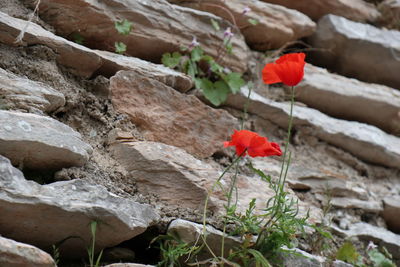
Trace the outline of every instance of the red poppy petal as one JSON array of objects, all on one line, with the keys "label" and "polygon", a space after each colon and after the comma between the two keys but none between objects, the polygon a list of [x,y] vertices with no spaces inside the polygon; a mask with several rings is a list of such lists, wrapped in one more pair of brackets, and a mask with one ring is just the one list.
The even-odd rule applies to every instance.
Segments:
[{"label": "red poppy petal", "polygon": [[305,58],[306,55],[303,53],[289,53],[291,54],[286,54],[280,57],[275,63],[279,64],[290,61],[293,62],[304,62]]},{"label": "red poppy petal", "polygon": [[272,63],[268,63],[270,64],[266,64],[266,65],[262,71],[262,76],[264,83],[268,84],[272,84],[281,82],[281,80],[277,74],[276,75],[275,68],[276,64]]},{"label": "red poppy petal", "polygon": [[294,86],[298,84],[302,79],[304,75],[304,66],[302,63],[296,62],[291,62],[290,61],[279,64],[276,65],[275,70],[276,74],[279,76],[283,83],[289,86]]}]

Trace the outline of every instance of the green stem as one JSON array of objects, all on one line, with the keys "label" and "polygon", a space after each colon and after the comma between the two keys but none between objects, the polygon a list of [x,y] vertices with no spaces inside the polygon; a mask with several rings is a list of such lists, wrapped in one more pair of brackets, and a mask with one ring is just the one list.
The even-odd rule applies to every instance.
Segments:
[{"label": "green stem", "polygon": [[239,161],[236,162],[235,174],[232,180],[229,191],[228,195],[226,211],[226,216],[224,220],[223,231],[221,249],[221,258],[224,258],[225,238],[226,231],[226,227],[228,222],[228,213],[231,204],[233,191],[236,186],[237,178],[238,173]]},{"label": "green stem", "polygon": [[[284,192],[284,183],[285,183],[289,167],[291,154],[288,150],[290,140],[293,121],[293,112],[295,96],[294,93],[294,85],[291,88],[291,101],[290,106],[289,121],[287,133],[287,138],[285,142],[285,145],[281,169],[278,181],[278,190],[275,190],[276,195],[274,199],[272,216],[264,225],[261,230],[257,239],[256,243],[256,247],[258,247],[261,241],[264,237],[266,231],[270,223],[277,215],[281,209],[281,205],[280,201]],[[288,152],[289,152],[289,158],[286,165],[286,159]],[[283,176],[283,181],[282,179]]]}]

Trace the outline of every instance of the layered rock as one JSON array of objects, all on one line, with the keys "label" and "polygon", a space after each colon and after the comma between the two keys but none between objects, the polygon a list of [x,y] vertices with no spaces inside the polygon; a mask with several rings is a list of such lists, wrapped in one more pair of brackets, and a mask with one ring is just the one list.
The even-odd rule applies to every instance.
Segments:
[{"label": "layered rock", "polygon": [[139,204],[133,201],[118,197],[110,193],[102,186],[89,184],[83,180],[75,180],[44,185],[40,185],[35,182],[26,180],[21,172],[10,164],[9,160],[0,156],[0,205],[0,233],[6,237],[23,242],[27,242],[44,249],[49,249],[53,245],[61,241],[60,248],[63,254],[73,257],[77,257],[86,253],[86,248],[90,244],[91,236],[90,223],[97,220],[96,239],[96,250],[116,245],[145,231],[148,226],[158,220],[158,216],[149,205]]},{"label": "layered rock", "polygon": [[0,110],[0,154],[10,159],[14,165],[27,169],[38,170],[56,170],[73,166],[82,166],[88,159],[92,151],[91,146],[83,141],[81,135],[68,126],[49,117],[34,114]]},{"label": "layered rock", "polygon": [[[25,28],[28,22],[12,17],[0,12],[0,42],[12,46],[24,46],[43,45],[49,47],[55,51],[57,55],[57,62],[66,67],[75,74],[86,77],[100,74],[109,77],[113,75],[118,71],[128,69],[134,71],[143,76],[153,78],[182,92],[186,91],[192,87],[192,82],[190,78],[183,74],[164,67],[165,66],[144,61],[139,59],[97,50],[95,51],[55,35],[36,24],[31,23]],[[19,33],[25,29],[25,33],[21,43],[15,43]]]},{"label": "layered rock", "polygon": [[156,64],[133,57],[126,56],[105,51],[95,50],[93,51],[101,58],[103,63],[101,67],[97,71],[97,73],[110,77],[120,70],[129,70],[136,73],[141,76],[149,78],[154,79],[160,82],[181,92],[185,92],[192,88],[193,84],[192,79],[188,76],[180,72],[178,72],[159,64]]},{"label": "layered rock", "polygon": [[[399,168],[400,164],[400,138],[388,134],[373,126],[356,122],[341,120],[332,118],[314,109],[298,106],[294,107],[294,127],[311,128],[309,133],[331,144],[339,147],[349,152],[366,161],[390,167]],[[279,103],[265,98],[253,92],[251,93],[248,111],[265,119],[273,122],[284,128],[287,128],[290,111],[290,105],[287,103]],[[242,109],[247,100],[248,90],[243,87],[241,93],[235,95],[231,95],[225,104],[238,109]]]},{"label": "layered rock", "polygon": [[[145,194],[155,194],[160,201],[170,205],[202,211],[204,207],[204,202],[209,190],[213,189],[210,198],[209,205],[209,209],[223,214],[226,201],[225,189],[226,191],[233,173],[227,173],[222,179],[223,190],[214,184],[223,171],[217,170],[210,165],[195,158],[181,149],[160,143],[140,141],[136,142],[131,142],[121,141],[113,144],[110,148],[114,156],[127,170],[135,180],[140,191]],[[275,194],[269,187],[267,183],[256,177],[248,177],[243,175],[239,175],[237,181],[238,193],[237,212],[244,212],[253,198],[257,199],[256,206],[258,213],[265,208],[265,202]],[[314,207],[310,207],[299,200],[300,212],[303,216],[310,208],[310,220],[315,222],[319,220],[320,216],[319,210]],[[290,197],[297,199],[297,197],[291,192]]]},{"label": "layered rock", "polygon": [[47,253],[33,246],[2,237],[0,237],[0,265],[10,267],[55,267],[56,265],[52,257]]},{"label": "layered rock", "polygon": [[0,93],[1,99],[0,105],[2,105],[6,108],[15,110],[16,109],[36,113],[51,112],[65,105],[65,99],[64,95],[51,87],[42,83],[32,81],[28,79],[17,76],[0,68]]},{"label": "layered rock", "polygon": [[384,198],[383,202],[384,208],[382,212],[382,216],[385,220],[387,224],[389,229],[395,232],[400,234],[400,222],[398,218],[400,217],[400,196],[392,196]]},{"label": "layered rock", "polygon": [[400,91],[384,86],[373,84],[364,83],[357,80],[330,73],[323,69],[307,64],[305,70],[305,75],[303,81],[295,87],[296,93],[296,100],[304,103],[308,106],[319,110],[331,116],[343,119],[362,122],[376,126],[390,133],[400,135]]},{"label": "layered rock", "polygon": [[[311,35],[315,29],[315,23],[305,15],[295,10],[289,9],[282,6],[272,4],[264,3],[260,1],[245,1],[235,0],[225,1],[221,0],[205,1],[170,0],[170,2],[178,3],[184,6],[210,12],[231,22],[237,25],[249,45],[254,49],[264,51],[270,49],[274,49],[279,48],[292,41]],[[249,19],[257,21],[256,25],[250,24]],[[250,11],[244,14],[245,8],[250,8]]]},{"label": "layered rock", "polygon": [[[74,43],[57,36],[38,25],[30,22],[28,26],[26,21],[11,17],[4,13],[0,12],[0,42],[12,46],[22,46],[45,45],[56,51],[58,63],[65,66],[76,74],[86,77],[90,77],[96,69],[100,67],[101,63],[101,59],[89,49],[80,45]],[[21,31],[25,31],[21,42],[16,43],[16,40]]]},{"label": "layered rock", "polygon": [[374,21],[379,17],[379,13],[372,4],[370,4],[362,0],[324,0],[326,1],[316,0],[299,1],[297,0],[262,0],[262,1],[276,4],[284,6],[288,8],[295,9],[309,16],[314,20],[318,20],[325,15],[329,14],[333,14],[347,18],[356,21]]},{"label": "layered rock", "polygon": [[204,104],[194,96],[190,95],[184,95],[161,83],[155,80],[144,78],[133,72],[127,71],[120,71],[115,76],[110,79],[110,88],[112,96],[112,103],[117,111],[128,115],[131,121],[141,129],[146,140],[161,142],[182,148],[194,155],[201,157],[208,157],[221,148],[222,144],[233,132],[238,121],[226,111],[214,109]]},{"label": "layered rock", "polygon": [[378,20],[378,23],[382,26],[384,26],[388,28],[399,29],[400,25],[399,26],[400,14],[400,0],[385,0],[378,5],[378,10],[380,10],[381,14],[381,15]]},{"label": "layered rock", "polygon": [[391,30],[379,29],[370,25],[351,21],[344,18],[333,15],[327,15],[318,22],[316,33],[309,39],[312,46],[321,50],[315,52],[313,59],[315,63],[350,77],[354,77],[364,81],[384,84],[399,89],[400,87],[400,77],[397,70],[400,69],[400,32]]},{"label": "layered rock", "polygon": [[[188,46],[195,36],[199,40],[206,53],[218,57],[218,49],[223,41],[223,32],[215,32],[209,20],[214,19],[220,23],[223,29],[231,26],[219,18],[208,13],[198,11],[173,5],[163,0],[144,1],[114,0],[100,2],[85,0],[41,0],[39,8],[39,13],[42,19],[54,27],[61,36],[70,37],[77,33],[84,38],[84,44],[97,49],[114,51],[114,42],[122,42],[127,45],[126,54],[155,62],[159,62],[163,53],[168,52],[180,51],[182,45]],[[233,48],[235,52],[225,57],[225,65],[238,71],[243,71],[247,69],[248,49],[241,35],[236,35],[232,40]],[[127,35],[120,35],[115,28],[114,23],[123,19],[133,22],[133,30]],[[37,1],[31,0],[23,0],[34,6]]]}]

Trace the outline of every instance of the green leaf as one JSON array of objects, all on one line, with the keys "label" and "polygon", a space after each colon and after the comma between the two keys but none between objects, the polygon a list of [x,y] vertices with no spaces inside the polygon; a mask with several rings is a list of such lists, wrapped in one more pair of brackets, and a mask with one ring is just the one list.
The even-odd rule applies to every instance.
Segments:
[{"label": "green leaf", "polygon": [[84,37],[80,34],[76,32],[74,33],[73,33],[72,37],[74,42],[78,44],[83,45],[84,41]]},{"label": "green leaf", "polygon": [[368,255],[370,259],[373,263],[374,265],[372,266],[377,267],[395,267],[394,263],[383,254],[376,249],[374,249],[370,251],[369,250]]},{"label": "green leaf", "polygon": [[209,62],[210,66],[212,71],[216,73],[222,73],[224,68],[216,62],[213,60]]},{"label": "green leaf", "polygon": [[179,52],[175,52],[173,53],[164,53],[161,60],[164,66],[171,68],[174,68],[179,65],[182,56]]},{"label": "green leaf", "polygon": [[242,78],[240,73],[234,72],[232,72],[230,73],[224,77],[225,82],[226,81],[230,88],[232,92],[232,93],[236,93],[240,92],[241,87],[245,85],[245,81]]},{"label": "green leaf", "polygon": [[201,88],[204,95],[213,105],[218,106],[223,103],[226,99],[230,92],[229,87],[224,81],[218,81],[214,83],[213,83],[209,80],[205,78],[203,78],[201,83]]},{"label": "green leaf", "polygon": [[353,264],[355,264],[360,256],[357,251],[353,244],[349,242],[345,242],[339,249],[337,252],[336,257],[336,259],[340,260]]},{"label": "green leaf", "polygon": [[255,26],[256,25],[260,22],[259,21],[255,19],[250,19],[252,18],[248,19],[248,22],[253,25]]},{"label": "green leaf", "polygon": [[272,266],[262,254],[262,253],[258,251],[253,249],[249,249],[248,251],[254,258],[256,262],[257,264],[258,262],[258,266],[265,267],[272,267]]},{"label": "green leaf", "polygon": [[126,52],[127,47],[124,43],[120,42],[115,42],[115,52],[119,54],[122,54]]},{"label": "green leaf", "polygon": [[118,32],[118,33],[123,35],[127,35],[131,32],[133,24],[133,23],[125,19],[121,20],[123,21],[116,21],[115,24],[115,28]]},{"label": "green leaf", "polygon": [[216,20],[212,19],[211,18],[211,23],[213,27],[216,31],[219,31],[220,30],[220,26],[218,22]]},{"label": "green leaf", "polygon": [[187,63],[187,73],[190,77],[195,78],[198,72],[196,63],[192,62],[194,61],[188,60]]},{"label": "green leaf", "polygon": [[201,47],[198,46],[194,48],[191,52],[191,60],[195,62],[197,62],[201,60],[204,54],[204,52]]},{"label": "green leaf", "polygon": [[231,42],[230,42],[226,44],[225,47],[227,51],[228,54],[232,54],[233,47]]}]

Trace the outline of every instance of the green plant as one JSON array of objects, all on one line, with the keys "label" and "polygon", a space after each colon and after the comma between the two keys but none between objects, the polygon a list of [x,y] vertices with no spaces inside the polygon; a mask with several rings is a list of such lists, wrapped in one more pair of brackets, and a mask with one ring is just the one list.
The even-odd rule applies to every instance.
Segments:
[{"label": "green plant", "polygon": [[55,245],[52,245],[52,257],[54,261],[56,264],[57,265],[59,264],[60,260],[60,256],[59,247]]},{"label": "green plant", "polygon": [[[245,85],[245,81],[242,79],[242,75],[237,72],[233,72],[223,67],[211,56],[205,54],[203,50],[199,45],[193,46],[195,47],[182,49],[182,53],[178,52],[170,53],[165,53],[162,57],[162,63],[166,66],[185,73],[192,77],[195,82],[195,86],[202,91],[203,94],[213,105],[218,106],[224,102],[229,94],[239,92],[241,87]],[[196,43],[195,39],[192,43]]]},{"label": "green plant", "polygon": [[[129,35],[133,28],[133,23],[125,19],[118,21],[115,22],[114,26],[117,31],[120,35]],[[119,54],[124,54],[127,50],[127,46],[125,43],[121,42],[115,42],[114,47],[115,45],[115,52]]]},{"label": "green plant", "polygon": [[91,235],[92,236],[91,241],[91,247],[90,245],[87,249],[89,260],[90,267],[96,267],[100,266],[100,261],[102,256],[103,250],[101,250],[97,257],[96,262],[95,259],[95,245],[96,235],[97,225],[97,221],[91,221],[90,225]]},{"label": "green plant", "polygon": [[336,259],[344,261],[352,264],[357,267],[396,267],[392,260],[392,257],[388,251],[383,247],[380,252],[377,246],[370,242],[367,248],[366,256],[362,256],[351,242],[347,241],[339,248],[336,254]]},{"label": "green plant", "polygon": [[152,240],[151,243],[157,242],[161,253],[161,261],[156,265],[159,267],[168,267],[181,266],[181,258],[186,255],[190,255],[195,254],[199,247],[193,246],[187,244],[181,240],[176,236],[172,234],[167,234],[165,235],[161,235]]}]

